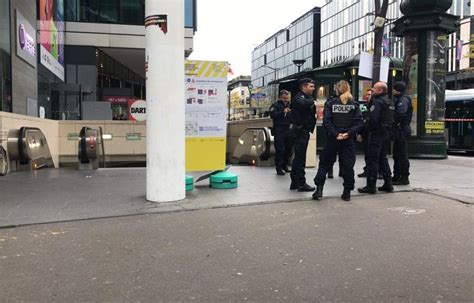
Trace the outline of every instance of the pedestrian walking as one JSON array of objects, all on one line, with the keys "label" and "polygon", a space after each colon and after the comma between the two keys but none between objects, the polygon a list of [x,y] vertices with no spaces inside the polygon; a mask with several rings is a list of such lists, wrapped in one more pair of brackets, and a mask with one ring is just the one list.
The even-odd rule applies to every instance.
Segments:
[{"label": "pedestrian walking", "polygon": [[342,80],[336,84],[336,92],[338,97],[330,99],[326,101],[323,120],[323,126],[327,134],[327,142],[321,154],[317,173],[313,181],[317,187],[312,196],[316,201],[323,197],[323,190],[328,170],[332,168],[337,155],[339,159],[344,189],[341,198],[346,201],[351,200],[351,192],[354,188],[355,181],[354,176],[354,167],[356,159],[356,144],[355,139],[356,135],[364,125],[362,115],[358,105],[354,100],[350,92],[350,84],[346,81]]},{"label": "pedestrian walking", "polygon": [[384,185],[377,190],[388,192],[393,192],[393,188],[391,176],[391,172],[387,157],[387,146],[390,139],[390,131],[393,126],[394,116],[394,107],[392,101],[387,97],[388,88],[385,82],[376,82],[372,89],[372,98],[368,105],[369,109],[369,116],[366,125],[368,136],[367,176],[367,186],[357,189],[361,193],[375,194],[377,189],[376,187],[377,175],[380,170],[384,180]]},{"label": "pedestrian walking", "polygon": [[408,158],[407,145],[407,141],[411,134],[411,130],[410,125],[412,118],[413,109],[411,99],[405,95],[406,87],[405,83],[401,82],[396,82],[393,88],[394,104],[395,108],[394,115],[393,140],[393,156],[394,162],[392,184],[395,185],[406,185],[410,184],[409,179],[410,171],[410,163]]},{"label": "pedestrian walking", "polygon": [[293,137],[290,128],[291,119],[290,98],[290,92],[286,90],[281,90],[279,93],[279,100],[272,104],[269,109],[271,117],[273,121],[273,129],[275,153],[275,166],[277,175],[285,175],[285,173],[289,173],[288,162],[292,154],[293,142]]},{"label": "pedestrian walking", "polygon": [[304,78],[298,81],[298,87],[299,91],[292,100],[290,108],[291,108],[291,123],[290,128],[294,138],[294,158],[292,163],[290,191],[296,189],[300,192],[314,191],[314,188],[306,183],[305,173],[306,153],[310,136],[310,133],[313,133],[316,123],[316,106],[313,94],[315,88],[313,80],[308,78]]}]

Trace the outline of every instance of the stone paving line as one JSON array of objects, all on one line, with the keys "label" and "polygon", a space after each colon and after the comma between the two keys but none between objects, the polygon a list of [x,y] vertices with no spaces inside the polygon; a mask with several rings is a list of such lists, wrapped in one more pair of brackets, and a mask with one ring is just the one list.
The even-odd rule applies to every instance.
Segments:
[{"label": "stone paving line", "polygon": [[[290,176],[277,176],[274,169],[244,166],[232,166],[229,170],[239,175],[239,185],[237,189],[224,190],[210,189],[207,180],[197,183],[194,190],[187,193],[186,200],[170,203],[156,203],[145,201],[145,168],[102,169],[95,171],[80,171],[69,169],[61,169],[41,170],[34,173],[27,172],[13,173],[0,178],[0,227],[34,224],[151,213],[160,213],[254,205],[273,203],[311,200],[312,193],[301,193],[289,190]],[[396,191],[422,191],[465,203],[474,203],[473,195],[474,189],[473,175],[474,159],[463,157],[451,157],[446,160],[411,160],[412,168],[411,185],[396,187]],[[342,190],[342,179],[337,176],[338,168],[335,164],[335,178],[327,180],[324,192],[324,199],[340,198]],[[306,169],[308,181],[312,185],[312,179],[316,173],[316,168]],[[363,159],[359,156],[355,170],[356,174],[362,171]],[[356,177],[356,188],[365,186],[365,179]],[[353,199],[363,199],[356,189],[353,193]],[[386,194],[378,194],[383,200]],[[379,186],[384,181],[379,180]]]}]

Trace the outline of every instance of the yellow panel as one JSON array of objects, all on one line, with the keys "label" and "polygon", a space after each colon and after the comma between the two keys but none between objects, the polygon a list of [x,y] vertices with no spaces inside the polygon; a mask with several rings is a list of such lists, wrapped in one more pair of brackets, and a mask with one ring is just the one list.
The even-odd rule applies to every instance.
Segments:
[{"label": "yellow panel", "polygon": [[204,72],[207,71],[207,66],[211,63],[208,61],[202,61],[201,60],[199,69],[196,75],[199,77],[201,77]]},{"label": "yellow panel", "polygon": [[186,171],[204,171],[223,170],[225,167],[226,145],[226,139],[221,137],[211,138],[186,138]]}]

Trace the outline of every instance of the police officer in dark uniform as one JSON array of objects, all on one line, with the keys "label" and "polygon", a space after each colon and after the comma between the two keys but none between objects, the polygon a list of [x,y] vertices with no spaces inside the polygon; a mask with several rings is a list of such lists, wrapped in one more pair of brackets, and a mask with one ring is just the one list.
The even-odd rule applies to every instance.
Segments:
[{"label": "police officer in dark uniform", "polygon": [[376,82],[372,89],[373,93],[372,98],[368,105],[369,109],[369,117],[366,126],[368,133],[368,140],[369,145],[368,149],[367,178],[367,185],[357,190],[362,193],[376,194],[376,187],[377,175],[379,170],[385,180],[383,186],[378,188],[380,191],[393,192],[393,188],[390,168],[387,157],[387,146],[390,139],[390,132],[393,125],[393,115],[394,107],[392,102],[387,96],[388,88],[385,82]]},{"label": "police officer in dark uniform", "polygon": [[285,175],[285,172],[290,172],[287,165],[292,152],[293,142],[293,137],[289,128],[290,126],[290,117],[291,113],[290,104],[290,92],[282,89],[279,94],[279,100],[270,106],[270,116],[273,121],[273,125],[274,145],[276,154],[275,155],[275,164],[277,175]]},{"label": "police officer in dark uniform", "polygon": [[412,104],[410,98],[405,95],[406,87],[405,83],[401,82],[396,82],[393,87],[394,103],[395,109],[393,133],[394,144],[393,147],[393,154],[394,164],[393,171],[394,175],[392,179],[393,185],[406,185],[410,184],[408,177],[410,173],[409,174],[410,163],[408,158],[407,145],[407,140],[411,135],[411,130],[410,126],[413,110]]},{"label": "police officer in dark uniform", "polygon": [[320,160],[317,174],[314,179],[315,184],[317,188],[313,195],[313,199],[318,200],[323,196],[323,189],[328,171],[333,165],[337,154],[339,158],[341,173],[342,173],[344,190],[341,198],[346,201],[350,201],[350,193],[354,188],[355,181],[354,178],[354,168],[356,157],[356,146],[355,139],[356,135],[364,125],[362,115],[358,105],[354,100],[350,92],[350,84],[346,81],[340,81],[336,87],[338,97],[330,99],[325,103],[323,121],[323,125],[327,134],[327,142],[320,156]]},{"label": "police officer in dark uniform", "polygon": [[[363,172],[357,175],[358,177],[363,178],[367,178],[367,169],[368,141],[368,133],[366,128],[363,128],[357,135],[357,142],[362,143],[364,153],[364,157],[365,165],[363,169]],[[367,102],[363,104],[360,104],[360,108],[363,118],[364,124],[367,122],[369,114],[368,103],[369,103],[372,96],[372,90],[368,89],[366,92],[365,96],[367,100]]]},{"label": "police officer in dark uniform", "polygon": [[315,88],[313,80],[308,78],[304,78],[298,81],[299,91],[292,100],[291,105],[291,123],[290,128],[294,137],[294,158],[292,163],[291,180],[290,190],[296,189],[301,192],[309,192],[314,190],[314,188],[306,183],[305,174],[306,153],[310,135],[314,130],[316,123],[316,106],[313,97],[313,93]]}]

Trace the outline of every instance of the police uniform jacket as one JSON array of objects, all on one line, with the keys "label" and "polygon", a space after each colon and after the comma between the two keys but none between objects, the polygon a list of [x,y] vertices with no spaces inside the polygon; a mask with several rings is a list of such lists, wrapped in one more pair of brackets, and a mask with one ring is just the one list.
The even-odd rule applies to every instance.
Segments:
[{"label": "police uniform jacket", "polygon": [[392,103],[388,97],[386,93],[385,94],[373,95],[368,105],[369,111],[368,120],[366,125],[369,132],[386,130],[390,127],[393,122],[388,120],[393,120],[393,115],[391,119],[388,116],[388,111],[387,107]]},{"label": "police uniform jacket", "polygon": [[272,118],[273,122],[273,126],[276,131],[279,131],[288,130],[291,122],[291,112],[284,113],[284,109],[289,107],[289,103],[285,105],[285,101],[279,100],[278,101],[272,104],[270,108],[270,117]]},{"label": "police uniform jacket", "polygon": [[395,96],[394,100],[395,110],[395,115],[394,119],[397,126],[404,126],[409,125],[412,119],[412,114],[413,110],[412,106],[411,101],[407,96],[403,95],[398,95],[400,96]]},{"label": "police uniform jacket", "polygon": [[359,133],[363,127],[363,118],[359,106],[356,102],[352,101],[347,102],[347,104],[343,104],[339,98],[333,98],[325,101],[323,120],[323,126],[326,130],[329,138],[335,139],[339,133],[348,133],[349,137],[354,137],[356,133]]},{"label": "police uniform jacket", "polygon": [[312,96],[306,95],[302,92],[298,92],[292,100],[290,107],[292,111],[291,118],[291,123],[297,127],[300,127],[312,133],[314,130],[316,123],[316,108],[314,104],[314,100]]}]

